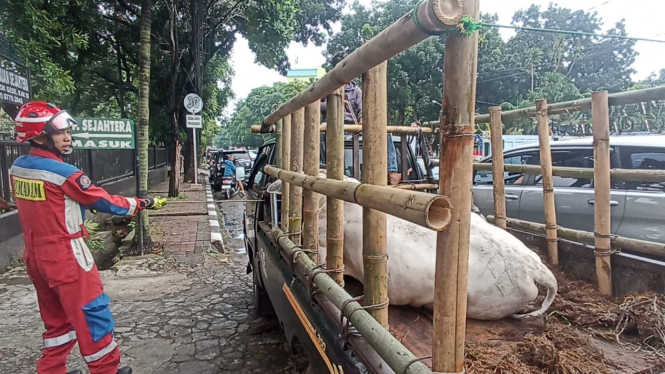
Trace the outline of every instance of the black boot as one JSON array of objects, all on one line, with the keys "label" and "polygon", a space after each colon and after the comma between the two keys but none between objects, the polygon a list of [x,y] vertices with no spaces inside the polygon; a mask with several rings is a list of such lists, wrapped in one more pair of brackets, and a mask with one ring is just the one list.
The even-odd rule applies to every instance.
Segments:
[{"label": "black boot", "polygon": [[68,374],[82,374],[84,373],[80,370],[76,370],[72,371],[67,373]]},{"label": "black boot", "polygon": [[121,368],[117,371],[117,374],[132,374],[133,372],[132,368],[128,366]]}]

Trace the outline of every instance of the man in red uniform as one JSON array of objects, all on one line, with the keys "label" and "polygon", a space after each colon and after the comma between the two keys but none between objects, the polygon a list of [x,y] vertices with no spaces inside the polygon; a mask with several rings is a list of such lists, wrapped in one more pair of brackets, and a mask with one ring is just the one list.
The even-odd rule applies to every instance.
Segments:
[{"label": "man in red uniform", "polygon": [[[83,223],[85,208],[118,215],[134,215],[142,209],[158,209],[164,204],[164,199],[141,199],[110,195],[105,190],[93,185],[89,177],[72,165],[62,162],[62,156],[72,152],[72,141],[70,129],[76,122],[67,112],[45,102],[31,102],[22,106],[15,120],[18,142],[29,141],[32,147],[29,155],[20,157],[13,163],[10,174],[14,197],[24,231],[25,249],[24,259],[28,274],[36,289],[40,311],[46,330],[43,334],[44,348],[37,366],[37,374],[66,374],[66,358],[78,340],[80,351],[92,374],[132,374],[130,366],[118,369],[120,360],[118,345],[114,340],[114,321],[109,308],[109,298],[105,293],[93,258],[86,244],[87,232]],[[77,370],[68,374],[82,373]]]}]

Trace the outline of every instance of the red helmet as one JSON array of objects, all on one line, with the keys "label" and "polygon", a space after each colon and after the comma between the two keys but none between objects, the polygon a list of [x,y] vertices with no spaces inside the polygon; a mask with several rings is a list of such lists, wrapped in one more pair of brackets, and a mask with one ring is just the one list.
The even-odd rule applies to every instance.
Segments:
[{"label": "red helmet", "polygon": [[17,135],[16,140],[22,143],[35,137],[44,134],[52,134],[69,129],[77,122],[67,112],[52,104],[45,102],[40,102],[36,101],[24,104],[20,109],[15,119],[15,127]]}]

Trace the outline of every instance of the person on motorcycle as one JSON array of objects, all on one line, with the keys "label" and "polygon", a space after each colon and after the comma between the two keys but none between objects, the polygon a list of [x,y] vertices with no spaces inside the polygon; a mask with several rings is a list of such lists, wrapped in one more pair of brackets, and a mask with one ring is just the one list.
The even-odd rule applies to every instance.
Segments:
[{"label": "person on motorcycle", "polygon": [[[236,167],[234,162],[235,160],[234,156],[231,153],[225,161],[224,177],[233,177],[235,180],[236,172]],[[242,197],[246,196],[243,185],[240,181],[236,180],[236,183],[240,191],[240,193]]]},{"label": "person on motorcycle", "polygon": [[[29,154],[16,159],[9,172],[13,195],[24,234],[25,250],[23,257],[28,275],[35,287],[40,311],[46,330],[43,334],[44,348],[37,364],[37,374],[65,374],[68,355],[78,341],[80,352],[91,374],[132,374],[132,367],[119,368],[120,352],[113,333],[114,322],[109,305],[110,298],[106,295],[92,255],[86,244],[88,233],[84,224],[85,208],[113,214],[134,216],[143,209],[160,209],[166,199],[140,199],[108,194],[105,190],[92,184],[91,179],[73,165],[63,162],[63,156],[72,153],[72,138],[70,130],[77,123],[67,112],[47,102],[28,102],[19,109],[15,122],[18,143],[29,142],[31,146]],[[79,369],[68,374],[82,374]]]}]

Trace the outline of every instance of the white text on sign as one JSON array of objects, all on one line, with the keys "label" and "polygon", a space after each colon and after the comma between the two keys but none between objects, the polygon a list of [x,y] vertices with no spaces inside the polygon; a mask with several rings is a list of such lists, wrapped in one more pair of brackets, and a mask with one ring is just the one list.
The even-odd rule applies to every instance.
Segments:
[{"label": "white text on sign", "polygon": [[87,140],[85,141],[76,139],[72,141],[72,146],[75,148],[100,149],[133,149],[132,142],[130,141],[122,141],[100,140],[99,141],[93,140]]}]

